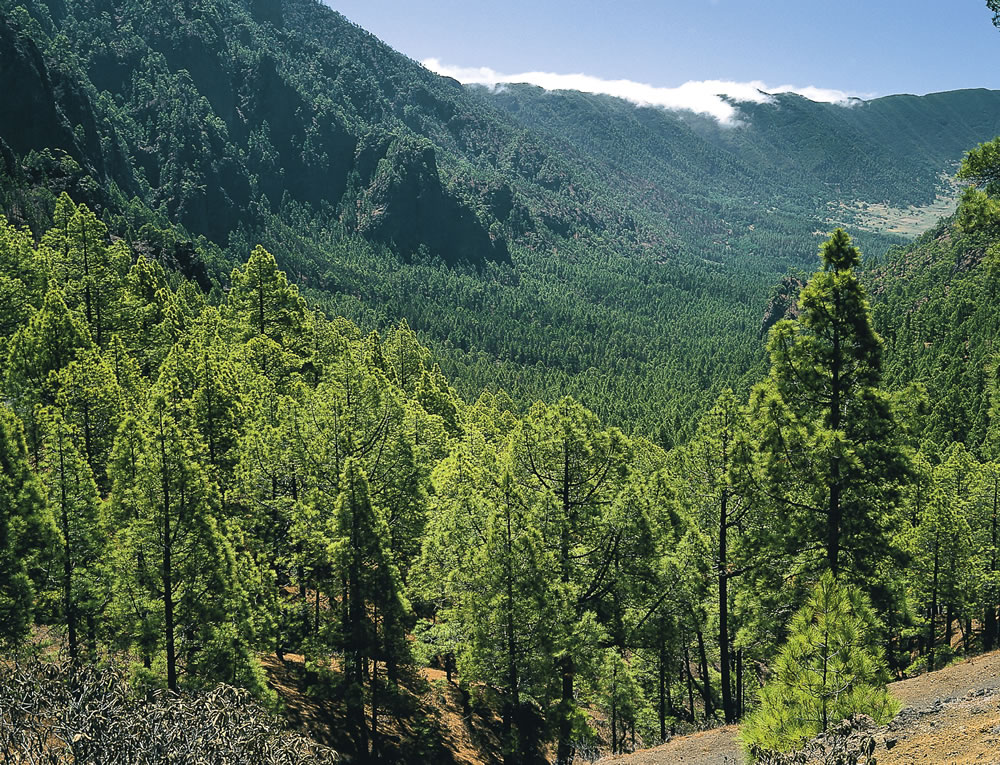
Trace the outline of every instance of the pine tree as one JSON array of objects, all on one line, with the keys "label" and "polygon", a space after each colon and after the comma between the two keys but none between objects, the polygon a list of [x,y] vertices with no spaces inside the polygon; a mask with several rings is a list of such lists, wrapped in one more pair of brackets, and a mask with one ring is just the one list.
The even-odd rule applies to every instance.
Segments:
[{"label": "pine tree", "polygon": [[77,430],[63,419],[57,410],[49,409],[43,413],[44,446],[41,473],[47,489],[49,505],[54,514],[59,536],[54,559],[61,576],[62,618],[66,626],[70,657],[75,663],[79,656],[79,625],[82,617],[88,625],[88,641],[92,649],[96,643],[95,619],[104,598],[104,585],[101,564],[105,550],[97,487],[88,463],[78,445],[83,441]]},{"label": "pine tree", "polygon": [[163,653],[167,688],[175,691],[179,686],[178,657],[182,657],[189,677],[253,683],[258,674],[246,648],[248,621],[242,605],[235,555],[220,522],[220,502],[217,490],[200,461],[200,445],[192,444],[178,426],[177,382],[163,381],[155,393],[143,428],[142,449],[133,465],[128,464],[135,454],[130,446],[116,447],[113,493],[129,501],[120,511],[128,522],[117,538],[115,553],[116,601],[120,641],[141,647],[145,664],[150,667],[154,651]]},{"label": "pine tree", "polygon": [[730,622],[730,583],[745,572],[746,560],[740,561],[741,550],[734,547],[742,529],[747,526],[750,507],[739,486],[737,474],[747,439],[745,415],[732,392],[727,390],[720,396],[715,405],[702,419],[695,438],[682,454],[682,468],[687,501],[699,516],[699,523],[711,542],[717,581],[718,611],[718,642],[720,653],[721,686],[724,716],[727,723],[735,722],[736,716],[731,672],[732,640],[735,631]]},{"label": "pine tree", "polygon": [[47,293],[42,308],[33,315],[27,326],[23,326],[12,339],[8,347],[5,384],[7,393],[15,403],[16,409],[28,430],[29,444],[34,453],[40,446],[38,425],[33,414],[35,406],[55,404],[59,388],[59,372],[93,346],[86,328],[79,323],[67,307],[61,293],[55,288]]},{"label": "pine tree", "polygon": [[195,374],[196,387],[192,393],[191,420],[200,435],[206,450],[207,461],[212,477],[216,481],[225,500],[233,482],[233,476],[239,456],[238,447],[243,419],[243,407],[236,372],[226,359],[217,359],[213,349],[203,348]]},{"label": "pine tree", "polygon": [[289,282],[284,272],[279,269],[272,255],[259,246],[254,249],[245,267],[234,269],[232,276],[232,284],[227,303],[228,309],[246,329],[245,338],[256,336],[270,339],[281,347],[296,351],[306,348],[310,325],[310,318],[303,299],[299,295],[297,287]]},{"label": "pine tree", "polygon": [[645,704],[640,685],[637,681],[632,667],[619,652],[613,649],[606,649],[600,672],[599,683],[601,694],[601,707],[610,720],[611,730],[611,752],[615,754],[626,752],[626,735],[630,728],[634,732],[640,710]]},{"label": "pine tree", "polygon": [[[612,561],[614,527],[604,523],[604,510],[627,482],[631,457],[630,445],[618,430],[602,430],[596,416],[568,397],[553,406],[535,405],[514,437],[512,448],[517,479],[537,495],[536,503],[551,506],[551,521],[545,526],[546,544],[557,551],[557,573],[571,600],[573,617],[564,627],[570,637],[604,586],[604,575]],[[577,708],[575,691],[577,658],[573,639],[568,638],[560,658],[561,698],[555,712],[558,722],[557,764],[566,765],[573,759],[573,740]]]},{"label": "pine tree", "polygon": [[55,535],[55,530],[44,496],[44,489],[30,468],[21,423],[11,410],[0,403],[0,642],[17,643],[25,637],[31,625],[35,587],[31,578],[33,561],[49,546]]},{"label": "pine tree", "polygon": [[109,244],[107,227],[84,204],[76,208],[65,193],[57,201],[55,219],[56,225],[43,237],[42,248],[49,258],[53,282],[61,286],[71,307],[79,311],[86,321],[91,336],[99,347],[104,347],[118,326],[124,277],[131,257],[124,243]]},{"label": "pine tree", "polygon": [[107,492],[110,487],[107,476],[108,461],[124,407],[123,394],[112,368],[103,354],[95,348],[80,353],[76,359],[59,372],[56,405],[62,416],[81,436],[84,455],[102,494]]},{"label": "pine tree", "polygon": [[[405,631],[409,606],[402,594],[402,587],[392,555],[387,525],[382,514],[373,505],[367,477],[359,460],[349,456],[345,461],[340,483],[341,487],[330,529],[331,551],[337,578],[341,584],[341,637],[345,663],[350,711],[362,751],[368,752],[369,733],[373,755],[378,756],[380,745],[378,723],[380,679],[379,663],[384,663],[390,683],[396,684],[398,667],[408,659]],[[369,728],[364,718],[363,688],[366,674],[369,678],[371,715]]]},{"label": "pine tree", "polygon": [[866,597],[859,590],[838,583],[831,571],[826,571],[804,605],[792,619],[788,639],[772,665],[772,677],[762,689],[760,707],[742,724],[741,737],[753,758],[773,751],[789,752],[832,725],[855,714],[867,714],[879,724],[885,724],[894,717],[900,705],[886,690],[887,673],[881,651],[876,646],[876,617]]},{"label": "pine tree", "polygon": [[551,550],[546,550],[536,509],[527,502],[508,471],[503,470],[499,477],[491,477],[482,504],[487,511],[478,543],[460,552],[462,574],[451,578],[455,608],[445,613],[445,618],[455,619],[464,644],[457,665],[468,682],[483,682],[502,691],[502,743],[505,763],[522,763],[537,758],[537,742],[531,740],[524,713],[529,698],[542,708],[556,694],[554,655],[556,646],[552,626],[569,615],[560,583],[550,576],[556,562]]},{"label": "pine tree", "polygon": [[861,255],[840,228],[821,248],[824,270],[815,274],[800,296],[801,317],[779,322],[771,331],[768,345],[772,367],[768,382],[755,388],[750,404],[762,456],[757,477],[758,501],[772,506],[777,514],[773,528],[788,551],[798,556],[815,547],[822,550],[824,566],[836,574],[842,569],[870,578],[877,562],[885,553],[900,483],[907,470],[906,454],[890,397],[880,389],[882,342],[873,329],[864,292],[854,271]]}]

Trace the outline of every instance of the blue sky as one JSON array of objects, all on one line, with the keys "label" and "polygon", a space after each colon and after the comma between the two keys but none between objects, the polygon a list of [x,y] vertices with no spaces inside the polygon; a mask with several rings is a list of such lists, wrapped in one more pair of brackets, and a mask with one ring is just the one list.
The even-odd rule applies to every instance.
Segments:
[{"label": "blue sky", "polygon": [[690,81],[717,80],[827,89],[860,96],[931,92],[968,87],[1000,88],[1000,31],[993,27],[984,0],[628,0],[506,0],[500,3],[483,0],[325,0],[328,4],[402,52],[419,61],[437,60],[432,68],[465,79],[491,79],[468,74],[469,69],[487,68],[500,79],[522,73],[583,74],[603,80],[626,80],[672,89]]}]

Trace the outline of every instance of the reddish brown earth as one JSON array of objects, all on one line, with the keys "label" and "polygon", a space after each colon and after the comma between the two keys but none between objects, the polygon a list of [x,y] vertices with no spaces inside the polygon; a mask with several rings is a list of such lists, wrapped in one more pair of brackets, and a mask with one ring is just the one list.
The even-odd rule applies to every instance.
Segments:
[{"label": "reddish brown earth", "polygon": [[[879,765],[1000,765],[1000,652],[994,652],[915,678],[891,684],[890,689],[904,703],[904,709],[892,724],[880,732],[876,755]],[[628,765],[742,765],[744,760],[740,751],[737,726],[730,726],[678,738],[662,746],[628,755],[602,759],[600,763],[620,763]]]}]

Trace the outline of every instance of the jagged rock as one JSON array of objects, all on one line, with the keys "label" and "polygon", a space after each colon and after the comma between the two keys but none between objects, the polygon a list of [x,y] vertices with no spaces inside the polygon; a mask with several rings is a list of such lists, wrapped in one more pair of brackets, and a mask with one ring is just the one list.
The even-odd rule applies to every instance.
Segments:
[{"label": "jagged rock", "polygon": [[798,302],[799,294],[806,285],[805,279],[795,275],[787,275],[773,289],[771,296],[765,309],[759,334],[763,338],[773,326],[779,321],[786,318],[796,318],[800,313]]}]

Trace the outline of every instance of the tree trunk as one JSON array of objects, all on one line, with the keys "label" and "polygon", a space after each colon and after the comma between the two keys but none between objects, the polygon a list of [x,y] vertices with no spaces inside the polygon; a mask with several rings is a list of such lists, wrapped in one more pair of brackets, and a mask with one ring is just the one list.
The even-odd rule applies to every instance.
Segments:
[{"label": "tree trunk", "polygon": [[744,712],[744,682],[743,659],[743,650],[741,647],[736,653],[736,711],[737,719],[742,719]]},{"label": "tree trunk", "polygon": [[700,673],[702,678],[702,690],[704,709],[704,717],[706,721],[713,715],[714,709],[707,657],[703,631],[699,629],[696,633],[698,644],[700,669]]},{"label": "tree trunk", "polygon": [[176,692],[177,684],[175,645],[175,631],[172,571],[172,544],[170,486],[168,471],[168,462],[162,418],[160,417],[161,479],[163,495],[163,546],[162,569],[164,612],[164,623],[166,646],[167,682],[169,690]]},{"label": "tree trunk", "polygon": [[660,733],[660,739],[661,743],[666,740],[666,663],[665,646],[661,635],[658,662],[658,714]]},{"label": "tree trunk", "polygon": [[728,618],[728,562],[727,557],[728,513],[728,490],[724,488],[722,492],[720,507],[719,544],[719,572],[718,576],[719,598],[719,637],[721,680],[724,717],[727,724],[735,722],[735,713],[732,696],[730,668],[730,642]]},{"label": "tree trunk", "polygon": [[[839,572],[840,535],[842,519],[840,473],[840,459],[834,456],[831,463],[831,477],[827,525],[827,563],[835,578]],[[840,332],[836,322],[841,313],[839,289],[834,289],[835,306],[833,336],[830,425],[832,430],[837,431],[841,426],[841,399],[842,395],[841,370],[841,343]]]},{"label": "tree trunk", "polygon": [[[997,646],[1000,636],[998,628],[997,607],[997,593],[992,587],[988,590],[984,618],[984,646],[987,651],[993,650]],[[998,535],[998,523],[1000,512],[1000,473],[994,477],[994,492],[992,506],[991,533],[991,549],[990,572],[995,575],[998,570],[998,546],[1000,542]]]},{"label": "tree trunk", "polygon": [[935,668],[935,622],[938,606],[937,602],[938,594],[939,564],[939,557],[938,534],[935,535],[931,600],[928,631],[928,669],[932,672]]},{"label": "tree trunk", "polygon": [[574,700],[575,665],[572,656],[566,656],[560,661],[562,686],[561,690],[561,711],[559,723],[559,737],[557,751],[557,765],[571,765],[573,754],[573,749],[571,741],[572,735],[572,708]]},{"label": "tree trunk", "polygon": [[688,698],[689,702],[689,721],[693,724],[695,721],[695,707],[694,702],[693,679],[690,666],[690,656],[687,644],[684,645],[684,668],[686,677]]},{"label": "tree trunk", "polygon": [[65,457],[63,439],[63,434],[60,430],[57,435],[59,439],[59,458],[61,505],[61,521],[63,536],[63,583],[64,607],[67,625],[70,656],[71,660],[75,665],[78,658],[78,646],[76,626],[76,612],[72,587],[73,569],[72,560],[71,537],[69,525],[68,502],[66,490]]},{"label": "tree trunk", "polygon": [[378,660],[373,657],[372,664],[372,668],[370,682],[371,694],[371,742],[373,759],[378,759],[379,750],[378,727],[378,699],[377,695],[378,673],[377,668]]},{"label": "tree trunk", "polygon": [[946,650],[950,650],[952,641],[954,616],[952,604],[949,602],[946,606],[945,644]]}]

